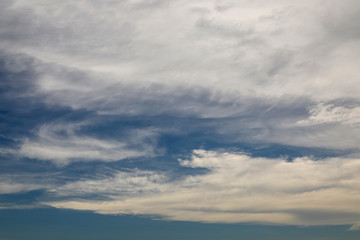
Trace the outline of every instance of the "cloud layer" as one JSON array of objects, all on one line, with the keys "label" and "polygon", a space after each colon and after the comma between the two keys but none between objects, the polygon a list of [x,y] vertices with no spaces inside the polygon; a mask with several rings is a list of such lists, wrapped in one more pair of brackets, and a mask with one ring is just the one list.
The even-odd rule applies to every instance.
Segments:
[{"label": "cloud layer", "polygon": [[182,166],[192,168],[204,168],[208,170],[206,174],[185,176],[179,179],[172,180],[162,173],[138,171],[127,172],[118,172],[113,177],[96,180],[83,180],[65,185],[54,190],[57,195],[62,196],[66,195],[79,197],[89,194],[97,194],[110,199],[102,201],[77,200],[73,199],[64,201],[46,203],[56,207],[86,210],[107,214],[140,214],[159,215],[159,217],[171,220],[232,223],[237,222],[253,222],[273,224],[312,225],[352,224],[357,222],[360,216],[360,211],[358,204],[360,198],[358,173],[360,169],[360,159],[351,159],[331,158],[316,161],[308,158],[298,158],[290,162],[285,159],[278,159],[256,158],[240,153],[227,153],[199,150],[195,150],[190,160],[179,160]]},{"label": "cloud layer", "polygon": [[[274,0],[232,1],[202,0],[194,2],[179,0],[167,1],[113,0],[93,1],[17,0],[0,2],[0,106],[1,125],[0,144],[0,194],[24,193],[39,190],[46,194],[37,202],[57,207],[90,210],[106,214],[149,214],[163,219],[208,222],[250,222],[293,225],[354,224],[351,230],[356,230],[360,221],[359,203],[360,91],[359,79],[360,45],[360,3],[355,0],[314,0],[296,1]],[[47,184],[32,176],[52,173]],[[248,154],[239,153],[247,147]]]},{"label": "cloud layer", "polygon": [[[40,97],[42,103],[50,107],[60,107],[97,112],[97,114],[143,116],[173,115],[192,116],[203,118],[219,118],[239,116],[246,118],[259,118],[257,128],[263,132],[258,138],[270,142],[298,146],[349,149],[358,148],[359,128],[352,123],[357,119],[356,110],[359,106],[358,86],[359,38],[356,18],[359,7],[358,1],[309,1],[303,2],[269,1],[199,1],[195,3],[180,1],[146,3],[141,1],[114,1],[65,3],[49,1],[28,2],[19,0],[14,2],[5,2],[2,12],[1,48],[6,52],[5,58],[14,60],[4,68],[9,71],[19,71],[26,66],[31,69],[33,75],[31,92],[24,94],[30,97]],[[330,112],[325,116],[311,110],[311,106],[331,106],[331,103],[348,112]],[[270,120],[261,118],[263,111],[270,112],[287,102],[291,102],[278,117],[272,115]],[[248,123],[233,124],[231,131],[239,131],[249,128]],[[309,128],[310,122],[320,124],[319,129]],[[294,112],[293,108],[303,111],[302,116]],[[298,130],[297,122],[306,123]],[[345,139],[342,145],[337,144],[339,138]],[[23,59],[31,59],[31,64],[25,64]],[[288,139],[289,134],[296,140]]]}]

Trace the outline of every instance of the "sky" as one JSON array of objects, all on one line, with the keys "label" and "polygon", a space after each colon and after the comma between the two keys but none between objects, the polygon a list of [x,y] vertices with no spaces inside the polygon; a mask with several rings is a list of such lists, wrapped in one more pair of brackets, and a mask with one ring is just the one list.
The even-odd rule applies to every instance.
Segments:
[{"label": "sky", "polygon": [[0,240],[43,239],[178,239],[318,239],[355,239],[360,237],[360,3],[356,0],[200,0],[196,1],[174,0],[81,0],[77,1],[33,0],[0,0]]}]

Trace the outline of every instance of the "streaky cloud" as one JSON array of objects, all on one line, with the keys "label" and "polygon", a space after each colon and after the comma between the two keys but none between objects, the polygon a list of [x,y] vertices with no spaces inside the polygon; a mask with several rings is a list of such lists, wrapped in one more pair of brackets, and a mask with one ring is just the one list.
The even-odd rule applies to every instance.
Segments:
[{"label": "streaky cloud", "polygon": [[[360,166],[360,159],[332,158],[320,159],[316,160],[309,158],[297,158],[290,162],[285,159],[254,158],[242,153],[235,153],[195,150],[191,158],[187,160],[178,160],[182,166],[192,168],[205,168],[209,172],[202,174],[185,176],[179,179],[172,180],[164,173],[147,171],[119,172],[112,177],[95,180],[84,180],[70,183],[53,191],[60,196],[68,195],[70,199],[49,202],[45,203],[59,208],[66,208],[82,210],[90,210],[104,214],[144,214],[155,215],[168,220],[233,223],[238,222],[250,222],[291,225],[330,225],[353,224],[357,222],[360,216],[360,212],[357,204],[360,198],[358,173]],[[81,200],[77,199],[82,194],[97,194],[109,197],[107,201],[92,201],[85,198]],[[75,200],[72,196],[76,192],[80,193]]]},{"label": "streaky cloud", "polygon": [[75,161],[103,161],[107,162],[112,161],[117,161],[128,158],[134,158],[142,156],[150,157],[155,155],[154,147],[144,142],[140,148],[137,145],[137,148],[131,146],[131,142],[139,142],[143,141],[147,138],[156,135],[155,129],[133,130],[126,142],[122,142],[117,140],[109,140],[99,139],[92,137],[79,135],[75,132],[80,128],[87,124],[85,123],[79,123],[75,124],[65,123],[57,123],[55,124],[47,124],[40,127],[37,134],[38,137],[34,139],[24,139],[19,151],[21,156],[42,160],[52,161],[60,167]]}]

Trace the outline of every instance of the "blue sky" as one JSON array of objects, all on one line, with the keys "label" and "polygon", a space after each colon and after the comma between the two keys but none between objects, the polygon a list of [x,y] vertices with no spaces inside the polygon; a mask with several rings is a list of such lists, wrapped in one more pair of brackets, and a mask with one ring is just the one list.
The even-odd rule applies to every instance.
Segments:
[{"label": "blue sky", "polygon": [[[8,0],[0,2],[0,223],[0,239],[45,239],[54,232],[63,239],[70,232],[75,239],[89,239],[89,234],[97,239],[105,230],[107,239],[170,239],[219,239],[215,232],[221,233],[222,239],[310,239],[354,239],[360,235],[360,173],[360,108],[358,64],[360,60],[360,4],[354,0],[309,1],[257,0],[224,1],[204,0],[193,2],[180,0],[168,1],[155,0],[97,1]],[[69,226],[69,219],[78,219]],[[131,227],[115,228],[119,225]]]}]

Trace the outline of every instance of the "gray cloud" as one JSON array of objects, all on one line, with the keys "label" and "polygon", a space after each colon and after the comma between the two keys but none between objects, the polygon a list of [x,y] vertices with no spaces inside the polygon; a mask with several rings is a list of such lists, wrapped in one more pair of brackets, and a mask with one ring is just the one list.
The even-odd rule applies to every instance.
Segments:
[{"label": "gray cloud", "polygon": [[360,5],[358,1],[350,0],[346,0],[344,1],[330,1],[324,4],[329,9],[324,14],[322,21],[325,28],[331,39],[341,42],[346,41],[355,41],[359,39],[360,35],[360,27],[359,23],[360,21],[359,17],[360,9]]}]

